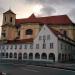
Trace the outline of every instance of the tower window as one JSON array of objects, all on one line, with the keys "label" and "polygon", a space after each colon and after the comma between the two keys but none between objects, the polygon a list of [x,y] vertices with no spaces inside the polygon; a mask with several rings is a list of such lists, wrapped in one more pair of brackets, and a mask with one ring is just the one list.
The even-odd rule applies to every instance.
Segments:
[{"label": "tower window", "polygon": [[33,30],[32,29],[28,29],[27,31],[26,29],[26,35],[32,35],[33,34]]},{"label": "tower window", "polygon": [[6,34],[4,33],[1,34],[3,35],[1,36],[6,37]]},{"label": "tower window", "polygon": [[5,22],[6,20],[6,15],[5,17]]},{"label": "tower window", "polygon": [[10,22],[12,22],[12,17],[10,17]]}]

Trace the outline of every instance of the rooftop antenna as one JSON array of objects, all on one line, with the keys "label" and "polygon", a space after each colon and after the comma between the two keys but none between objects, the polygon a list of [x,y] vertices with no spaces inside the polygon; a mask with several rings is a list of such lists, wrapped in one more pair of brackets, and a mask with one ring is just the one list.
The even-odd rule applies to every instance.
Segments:
[{"label": "rooftop antenna", "polygon": [[11,10],[11,5],[9,5],[9,10]]},{"label": "rooftop antenna", "polygon": [[14,0],[8,0],[9,2],[8,6],[8,10],[11,10],[12,6]]}]

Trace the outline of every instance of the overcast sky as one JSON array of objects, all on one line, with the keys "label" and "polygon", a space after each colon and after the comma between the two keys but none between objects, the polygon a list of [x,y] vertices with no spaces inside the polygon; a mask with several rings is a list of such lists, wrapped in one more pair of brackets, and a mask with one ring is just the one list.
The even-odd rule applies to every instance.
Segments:
[{"label": "overcast sky", "polygon": [[0,21],[0,26],[2,23],[2,13],[8,10],[9,9],[10,9],[14,12],[16,13],[17,18],[23,18],[28,17],[33,13],[37,16],[45,16],[60,15],[67,14],[74,23],[75,21],[75,0],[0,0],[0,18],[1,16]]}]

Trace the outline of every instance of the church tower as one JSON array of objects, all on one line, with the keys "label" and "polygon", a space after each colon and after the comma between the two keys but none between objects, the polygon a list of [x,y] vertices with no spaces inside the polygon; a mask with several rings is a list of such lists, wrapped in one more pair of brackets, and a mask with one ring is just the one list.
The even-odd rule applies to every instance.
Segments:
[{"label": "church tower", "polygon": [[16,14],[12,12],[13,11],[9,9],[9,10],[3,13],[3,19],[2,28],[1,39],[4,40],[13,40],[16,36],[15,37],[16,27],[15,26]]},{"label": "church tower", "polygon": [[14,13],[9,9],[9,10],[4,13],[3,14],[3,25],[7,24],[11,25],[15,25],[16,14]]}]

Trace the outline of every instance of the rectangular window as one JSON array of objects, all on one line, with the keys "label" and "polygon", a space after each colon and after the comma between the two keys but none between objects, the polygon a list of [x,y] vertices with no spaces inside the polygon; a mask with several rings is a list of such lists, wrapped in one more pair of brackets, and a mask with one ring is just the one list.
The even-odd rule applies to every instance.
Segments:
[{"label": "rectangular window", "polygon": [[67,47],[66,46],[65,44],[65,51]]},{"label": "rectangular window", "polygon": [[50,49],[53,49],[53,43],[50,43]]},{"label": "rectangular window", "polygon": [[0,48],[1,50],[1,46],[0,44]]},{"label": "rectangular window", "polygon": [[46,49],[46,44],[43,44],[43,47],[41,48]]},{"label": "rectangular window", "polygon": [[17,45],[15,45],[15,49],[17,49]]},{"label": "rectangular window", "polygon": [[6,47],[3,45],[2,48],[3,49]]},{"label": "rectangular window", "polygon": [[33,49],[33,44],[30,44],[30,49]]},{"label": "rectangular window", "polygon": [[39,40],[42,40],[42,36],[39,36]]},{"label": "rectangular window", "polygon": [[50,40],[50,35],[47,35],[47,40]]},{"label": "rectangular window", "polygon": [[43,43],[45,43],[45,39],[43,39]]},{"label": "rectangular window", "polygon": [[72,51],[72,47],[71,45],[71,49]]},{"label": "rectangular window", "polygon": [[60,46],[61,44],[61,49],[63,49],[63,45],[61,43]]},{"label": "rectangular window", "polygon": [[36,44],[36,49],[39,49],[39,44]]},{"label": "rectangular window", "polygon": [[19,49],[22,49],[22,45],[20,45]]},{"label": "rectangular window", "polygon": [[27,49],[27,44],[25,44],[24,47],[24,49]]},{"label": "rectangular window", "polygon": [[46,40],[46,36],[44,34],[43,36],[43,40]]},{"label": "rectangular window", "polygon": [[13,49],[13,45],[11,45],[10,49]]},{"label": "rectangular window", "polygon": [[6,48],[7,49],[10,47],[7,45]]}]

